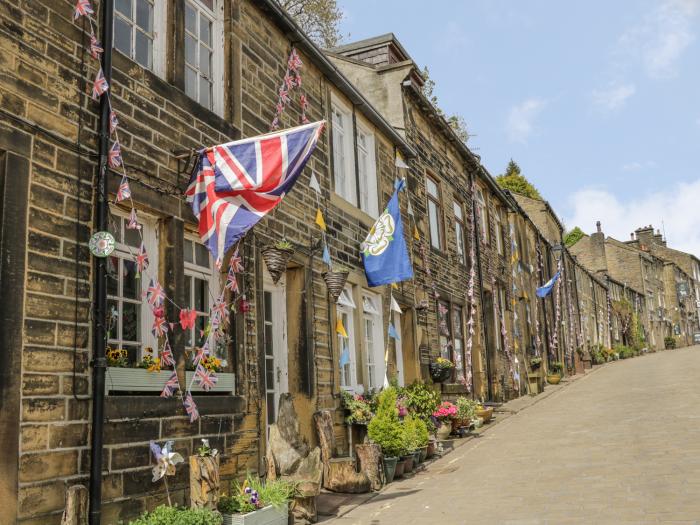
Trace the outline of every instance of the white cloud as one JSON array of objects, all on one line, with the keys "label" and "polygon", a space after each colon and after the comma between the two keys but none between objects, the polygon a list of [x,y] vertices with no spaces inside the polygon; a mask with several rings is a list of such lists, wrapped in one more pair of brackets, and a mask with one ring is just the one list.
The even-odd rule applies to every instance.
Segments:
[{"label": "white cloud", "polygon": [[602,108],[612,111],[623,107],[627,100],[629,98],[635,94],[636,88],[634,84],[627,84],[611,83],[607,88],[600,90],[594,90],[591,95],[594,104]]},{"label": "white cloud", "polygon": [[648,168],[652,168],[656,166],[656,163],[653,161],[647,161],[643,162],[636,161],[630,162],[623,165],[622,168],[623,171],[632,172],[640,171]]},{"label": "white cloud", "polygon": [[694,18],[700,13],[700,0],[662,0],[652,11],[648,13],[640,23],[626,31],[619,39],[620,52],[625,55],[630,55],[640,61],[650,76],[656,78],[663,78],[675,75],[678,62],[686,48],[696,39]]},{"label": "white cloud", "polygon": [[576,192],[569,197],[569,215],[565,217],[565,224],[570,227],[578,225],[587,233],[595,232],[595,222],[600,219],[604,233],[621,241],[630,240],[630,233],[640,226],[651,224],[656,228],[661,229],[663,220],[669,246],[684,251],[700,256],[700,218],[700,180],[688,183],[678,183],[665,189],[639,197],[622,199],[603,189],[584,189]]},{"label": "white cloud", "polygon": [[511,141],[525,143],[534,131],[533,122],[546,105],[546,101],[539,98],[530,98],[511,108],[507,119],[506,128],[508,136]]}]

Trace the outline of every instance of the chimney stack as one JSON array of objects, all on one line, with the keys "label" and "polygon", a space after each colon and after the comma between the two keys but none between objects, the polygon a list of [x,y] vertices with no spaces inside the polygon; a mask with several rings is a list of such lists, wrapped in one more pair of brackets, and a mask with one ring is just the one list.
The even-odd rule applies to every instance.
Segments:
[{"label": "chimney stack", "polygon": [[605,245],[605,236],[602,230],[601,221],[596,221],[596,232],[590,235],[591,247],[591,254],[593,257],[593,270],[597,272],[607,272],[607,265]]}]

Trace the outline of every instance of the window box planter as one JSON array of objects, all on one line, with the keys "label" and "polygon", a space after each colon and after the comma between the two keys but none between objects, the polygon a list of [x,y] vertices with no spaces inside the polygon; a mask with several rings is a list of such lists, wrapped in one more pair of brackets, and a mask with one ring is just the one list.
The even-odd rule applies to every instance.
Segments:
[{"label": "window box planter", "polygon": [[288,507],[278,508],[270,505],[256,511],[245,514],[222,514],[223,518],[223,525],[287,525],[288,519]]},{"label": "window box planter", "polygon": [[[105,393],[116,392],[160,392],[172,371],[167,369],[156,372],[150,372],[142,368],[132,368],[108,367],[105,377]],[[216,385],[210,392],[235,394],[235,374],[231,373],[217,372],[218,381]],[[186,385],[182,385],[185,389],[193,379],[194,371],[186,371]],[[205,392],[196,382],[192,384],[192,392]]]}]

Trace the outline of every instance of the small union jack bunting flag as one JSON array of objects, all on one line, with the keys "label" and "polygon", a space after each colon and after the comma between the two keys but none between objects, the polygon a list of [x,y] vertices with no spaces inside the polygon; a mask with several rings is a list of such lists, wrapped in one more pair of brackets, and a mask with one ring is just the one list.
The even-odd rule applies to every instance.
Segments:
[{"label": "small union jack bunting flag", "polygon": [[300,68],[301,68],[303,64],[300,58],[296,49],[293,49],[288,60],[288,69],[295,72]]},{"label": "small union jack bunting flag", "polygon": [[100,96],[104,93],[109,89],[109,85],[104,75],[102,68],[100,68],[94,81],[92,91],[92,96],[93,100],[98,100]]},{"label": "small union jack bunting flag", "polygon": [[169,341],[166,339],[164,346],[160,353],[161,364],[164,366],[173,366],[174,362],[172,351]]},{"label": "small union jack bunting flag", "polygon": [[159,397],[163,397],[167,398],[172,396],[179,388],[179,382],[176,371],[174,370],[166,382],[162,391]]},{"label": "small union jack bunting flag", "polygon": [[280,100],[283,104],[287,104],[291,101],[288,90],[287,90],[284,86],[280,88],[278,93],[279,95]]},{"label": "small union jack bunting flag", "polygon": [[219,324],[225,324],[228,318],[228,306],[223,299],[222,295],[216,302],[212,308],[212,325],[215,329],[218,328]]},{"label": "small union jack bunting flag", "polygon": [[146,296],[148,301],[151,306],[156,307],[160,306],[163,302],[165,295],[164,291],[162,287],[157,280],[151,278],[148,288],[146,292]]},{"label": "small union jack bunting flag", "polygon": [[75,8],[74,15],[74,20],[76,20],[81,16],[85,16],[90,15],[95,13],[91,5],[89,0],[78,0]]},{"label": "small union jack bunting flag", "polygon": [[207,352],[206,345],[206,343],[203,347],[199,348],[196,349],[196,353],[193,357],[193,366],[198,367],[205,356]]},{"label": "small union jack bunting flag", "polygon": [[148,268],[149,264],[149,260],[148,255],[145,248],[145,244],[141,243],[139,250],[136,256],[136,261],[137,269],[138,273],[141,273]]},{"label": "small union jack bunting flag", "polygon": [[131,198],[131,192],[128,180],[125,176],[123,176],[118,189],[116,197],[116,202],[120,202]]},{"label": "small union jack bunting flag", "polygon": [[104,49],[101,45],[92,31],[90,37],[90,53],[93,58],[99,60],[100,53],[103,53]]},{"label": "small union jack bunting flag", "polygon": [[155,337],[161,337],[165,335],[168,331],[168,324],[165,317],[159,316],[155,316],[152,328],[152,332]]},{"label": "small union jack bunting flag", "polygon": [[137,218],[137,214],[135,208],[132,208],[131,211],[129,219],[126,226],[127,229],[138,230],[142,227],[140,225],[138,222]]},{"label": "small union jack bunting flag", "polygon": [[108,159],[108,163],[110,168],[115,169],[121,166],[123,161],[121,154],[121,150],[120,145],[118,140],[113,142],[113,143],[109,151]]},{"label": "small union jack bunting flag", "polygon": [[290,90],[295,87],[295,79],[291,74],[287,73],[286,73],[283,80],[285,86],[287,90]]},{"label": "small union jack bunting flag", "polygon": [[308,100],[305,94],[301,94],[299,98],[299,102],[302,110],[306,110],[307,109],[309,105]]},{"label": "small union jack bunting flag", "polygon": [[239,254],[239,250],[236,249],[230,260],[229,266],[232,271],[236,273],[240,273],[244,271],[244,267],[242,263],[242,259]]},{"label": "small union jack bunting flag", "polygon": [[228,273],[225,288],[231,291],[235,294],[239,293],[239,288],[235,273],[230,269]]},{"label": "small union jack bunting flag", "polygon": [[110,112],[109,121],[109,130],[110,134],[114,133],[118,125],[118,120],[117,115],[115,111],[111,110]]},{"label": "small union jack bunting flag", "polygon": [[207,371],[201,364],[197,368],[195,374],[195,379],[200,386],[207,392],[211,390],[216,384],[218,380],[218,378],[215,373]]},{"label": "small union jack bunting flag", "polygon": [[199,418],[199,413],[196,405],[192,397],[191,393],[188,392],[185,398],[183,403],[187,414],[189,415],[191,423],[195,421]]}]

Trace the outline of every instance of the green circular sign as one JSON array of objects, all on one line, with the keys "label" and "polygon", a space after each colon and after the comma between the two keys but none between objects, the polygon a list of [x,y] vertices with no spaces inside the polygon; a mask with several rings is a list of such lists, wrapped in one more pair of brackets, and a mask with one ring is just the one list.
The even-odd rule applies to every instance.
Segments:
[{"label": "green circular sign", "polygon": [[115,240],[112,234],[106,231],[99,231],[92,235],[89,241],[89,247],[90,251],[94,256],[102,258],[107,257],[115,250]]}]

